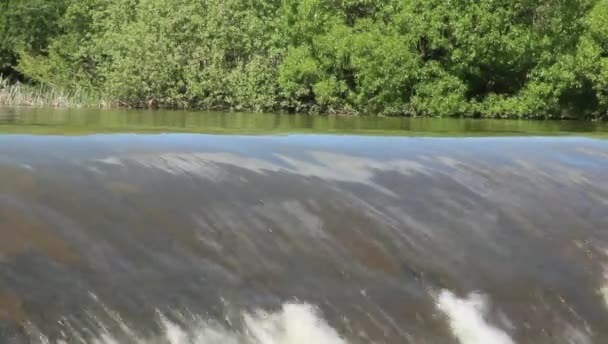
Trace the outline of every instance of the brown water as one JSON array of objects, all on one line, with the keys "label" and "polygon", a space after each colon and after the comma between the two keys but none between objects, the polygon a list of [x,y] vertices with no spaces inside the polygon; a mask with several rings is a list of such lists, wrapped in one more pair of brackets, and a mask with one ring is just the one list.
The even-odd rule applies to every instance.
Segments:
[{"label": "brown water", "polygon": [[[393,136],[407,129],[381,129],[385,136],[299,134],[275,136],[275,128],[295,119],[278,115],[279,125],[251,131],[261,135],[239,135],[232,120],[246,115],[225,114],[225,136],[182,132],[211,130],[164,124],[126,125],[136,116],[194,117],[185,113],[109,112],[118,123],[103,131],[104,112],[0,110],[0,131],[12,133],[0,135],[0,343],[168,343],[172,344],[269,343],[455,343],[608,343],[608,141],[579,137],[589,131],[581,129],[570,137],[512,137],[464,137]],[[220,114],[198,114],[200,122],[222,122]],[[305,121],[362,121],[368,119],[314,118]],[[124,131],[174,132],[161,134],[129,134]],[[377,129],[390,125],[373,118]],[[597,133],[601,125],[585,123]],[[74,136],[48,135],[62,131]],[[361,124],[364,135],[371,124]],[[481,128],[473,136],[486,136]]]}]

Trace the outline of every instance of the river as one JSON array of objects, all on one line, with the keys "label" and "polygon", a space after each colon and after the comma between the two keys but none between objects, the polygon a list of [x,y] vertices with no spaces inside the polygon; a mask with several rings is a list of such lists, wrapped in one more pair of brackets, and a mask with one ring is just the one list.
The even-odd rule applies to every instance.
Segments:
[{"label": "river", "polygon": [[608,140],[608,127],[602,123],[340,117],[317,117],[294,115],[0,108],[0,342],[47,344],[308,344],[407,343],[420,344],[583,344],[608,343]]}]

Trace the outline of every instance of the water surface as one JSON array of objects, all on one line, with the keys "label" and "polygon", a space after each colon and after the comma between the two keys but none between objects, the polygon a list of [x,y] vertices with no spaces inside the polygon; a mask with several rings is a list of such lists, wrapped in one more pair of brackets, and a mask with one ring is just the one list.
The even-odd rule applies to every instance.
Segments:
[{"label": "water surface", "polygon": [[0,108],[0,133],[21,133],[75,135],[101,133],[123,133],[127,132],[150,133],[183,132],[188,133],[233,134],[283,134],[296,133],[404,136],[456,136],[460,137],[481,136],[556,136],[560,135],[606,137],[608,132],[608,122],[572,121],[573,120],[555,121],[470,119],[436,118],[374,117],[364,116],[323,116],[252,113],[118,110],[78,109]]},{"label": "water surface", "polygon": [[[512,136],[517,131],[507,123],[509,137],[492,137],[496,132],[479,129],[474,137],[395,136],[393,123],[419,123],[400,119],[355,119],[258,115],[263,124],[241,127],[259,135],[242,135],[238,120],[249,121],[244,115],[145,112],[4,110],[0,141],[0,343],[161,343],[165,344],[274,343],[413,343],[418,344],[607,343],[608,335],[608,140],[580,137],[583,132],[557,137]],[[538,131],[558,133],[579,122],[534,122]],[[290,134],[294,131],[338,131],[345,135]],[[357,124],[364,135],[376,130],[384,136],[363,136],[343,123]],[[225,129],[232,135],[179,133],[173,131],[219,132]],[[440,124],[448,127],[426,133],[452,133],[455,124]],[[177,124],[176,117],[208,125]],[[582,123],[598,130],[602,125]],[[72,136],[50,135],[66,131]],[[539,127],[556,126],[555,132]],[[277,123],[264,121],[276,117]]]}]

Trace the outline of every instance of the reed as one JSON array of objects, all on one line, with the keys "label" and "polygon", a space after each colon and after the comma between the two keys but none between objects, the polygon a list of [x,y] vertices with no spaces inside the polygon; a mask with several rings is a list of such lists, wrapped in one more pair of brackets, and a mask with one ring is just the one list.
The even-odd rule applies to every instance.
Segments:
[{"label": "reed", "polygon": [[72,91],[54,87],[41,85],[29,85],[18,82],[11,82],[0,75],[0,106],[21,106],[44,107],[65,107],[80,108],[89,107],[110,108],[116,106],[115,102],[108,101],[100,98],[94,97],[79,90]]}]

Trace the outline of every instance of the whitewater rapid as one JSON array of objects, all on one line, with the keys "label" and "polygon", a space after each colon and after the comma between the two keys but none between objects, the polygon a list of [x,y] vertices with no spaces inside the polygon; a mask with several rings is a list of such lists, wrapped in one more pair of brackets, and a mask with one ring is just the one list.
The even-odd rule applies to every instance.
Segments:
[{"label": "whitewater rapid", "polygon": [[[317,307],[309,304],[288,302],[278,310],[270,312],[260,310],[243,314],[240,328],[231,327],[197,316],[193,317],[179,325],[160,312],[157,319],[163,334],[153,337],[144,335],[131,328],[115,313],[106,309],[118,326],[121,334],[113,333],[110,326],[99,321],[93,337],[89,337],[82,331],[71,326],[64,333],[65,338],[53,341],[38,331],[33,324],[29,324],[28,329],[33,343],[40,344],[123,344],[127,343],[142,344],[350,344],[337,331],[328,324]],[[473,293],[465,298],[459,298],[450,290],[442,290],[437,296],[436,309],[445,316],[453,336],[462,344],[515,344],[512,338],[505,332],[486,320],[489,299],[481,294]]]},{"label": "whitewater rapid", "polygon": [[302,344],[599,344],[608,343],[608,231],[607,142],[598,140],[571,138],[447,139],[295,136],[279,137],[160,135],[101,135],[88,137],[0,136],[0,293],[0,344]]},{"label": "whitewater rapid", "polygon": [[163,335],[154,337],[139,334],[115,314],[113,319],[119,324],[119,333],[112,333],[107,324],[99,323],[93,338],[88,337],[83,329],[77,329],[68,325],[69,330],[64,332],[65,338],[53,341],[43,334],[32,324],[27,325],[31,341],[38,344],[69,344],[73,343],[88,344],[122,344],[126,343],[145,344],[309,344],[348,344],[323,318],[316,307],[303,303],[285,303],[280,309],[274,312],[258,311],[242,314],[242,325],[240,329],[229,328],[216,321],[207,320],[202,317],[191,318],[186,324],[180,325],[159,313],[158,320]]},{"label": "whitewater rapid", "polygon": [[437,306],[448,318],[451,331],[458,340],[463,344],[514,344],[515,342],[511,339],[507,333],[491,324],[485,318],[488,311],[488,301],[486,297],[477,293],[472,293],[466,298],[461,299],[457,297],[449,290],[443,290],[438,297]]}]

